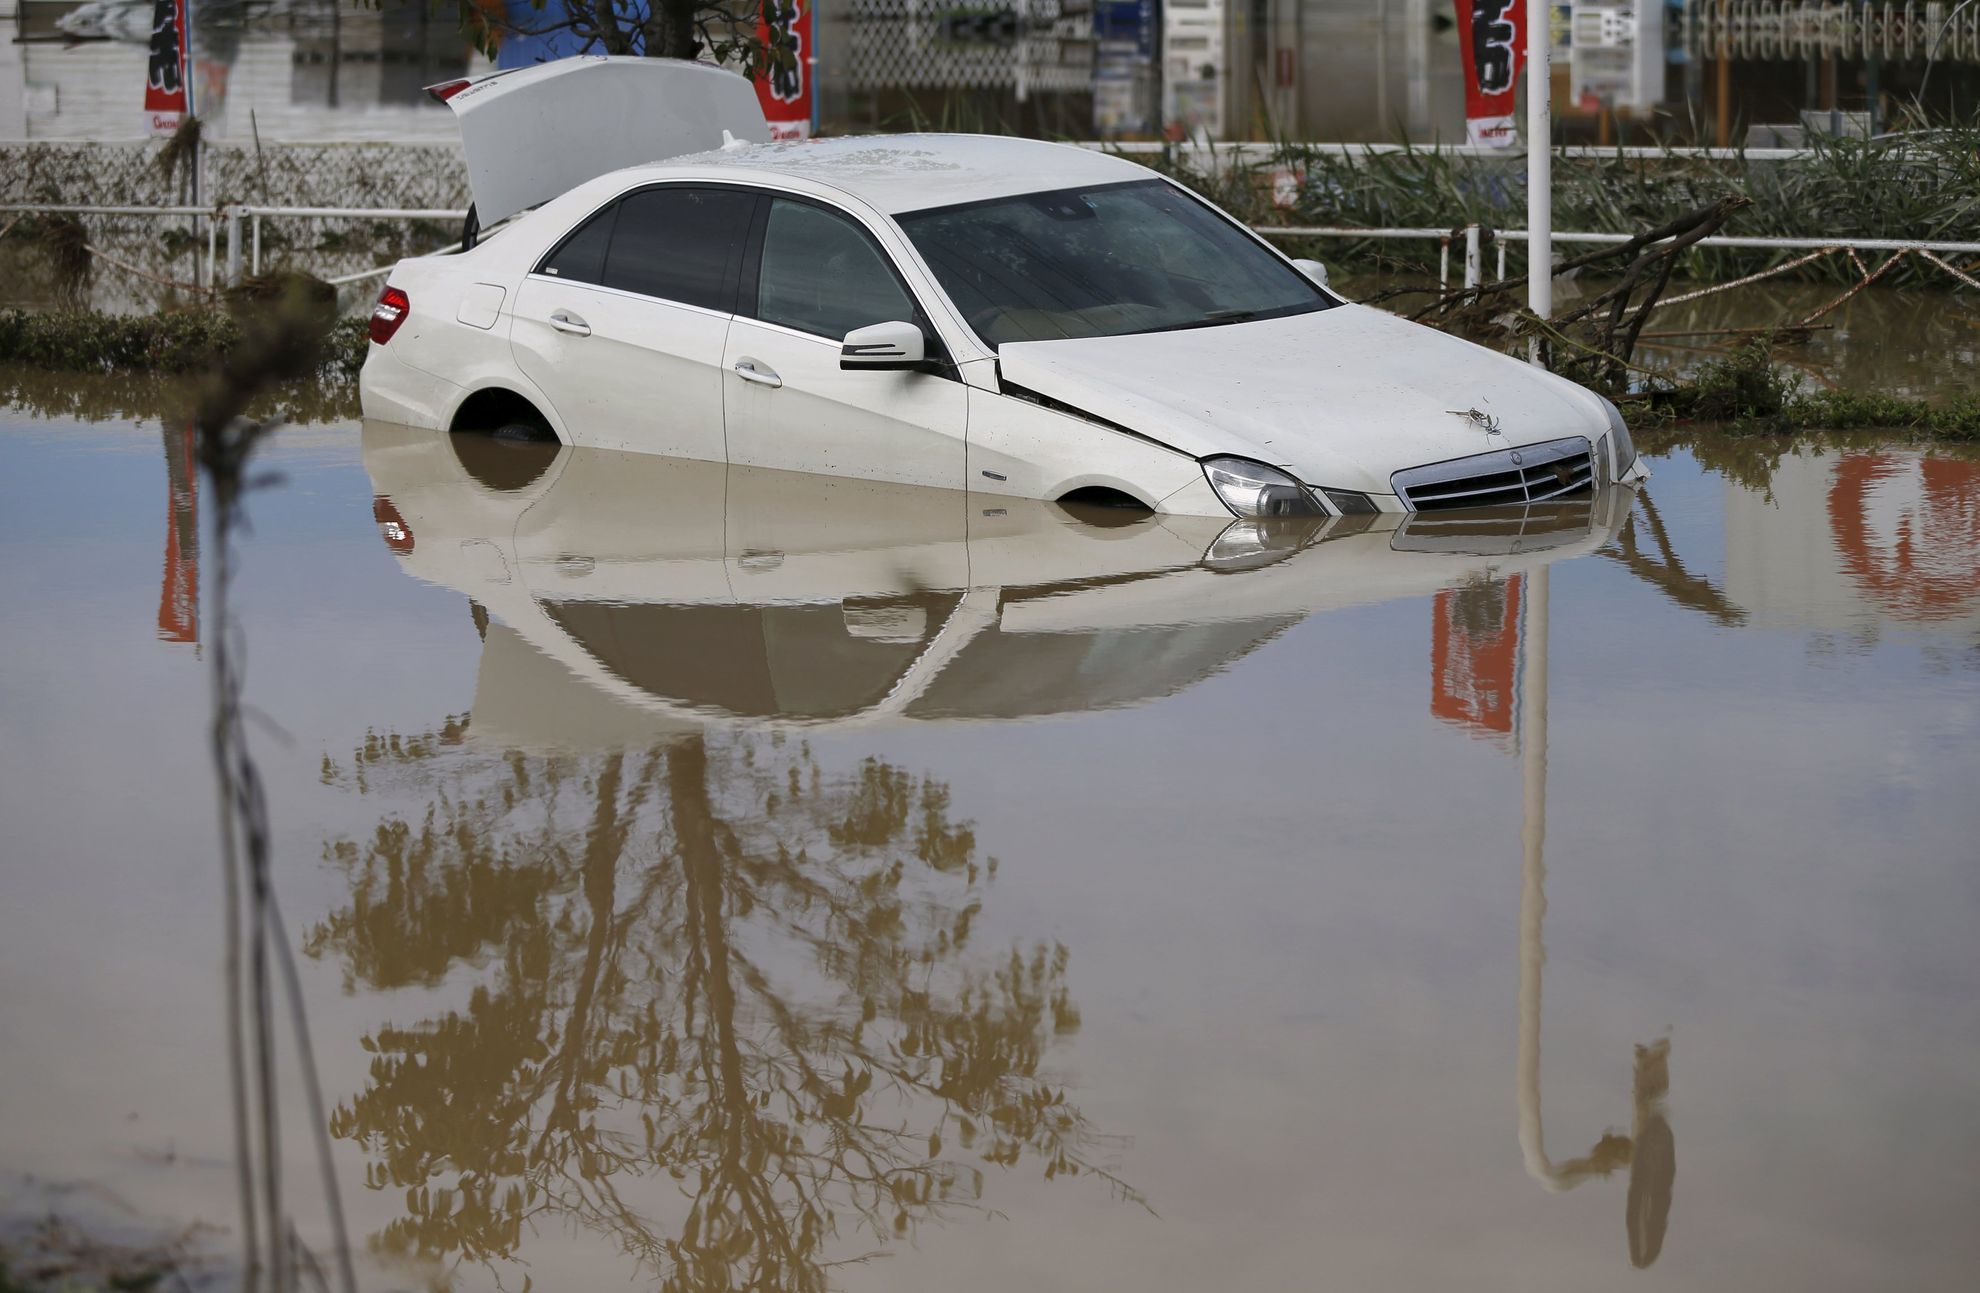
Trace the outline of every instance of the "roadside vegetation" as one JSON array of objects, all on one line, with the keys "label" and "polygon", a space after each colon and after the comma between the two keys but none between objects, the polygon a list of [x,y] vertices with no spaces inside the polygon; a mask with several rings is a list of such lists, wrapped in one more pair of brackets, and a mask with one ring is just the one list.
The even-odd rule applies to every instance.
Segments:
[{"label": "roadside vegetation", "polygon": [[[1667,148],[1655,155],[1559,154],[1553,164],[1555,229],[1630,234],[1729,196],[1751,202],[1724,232],[1755,237],[1821,237],[1972,241],[1980,229],[1980,116],[1871,140],[1811,136],[1806,154],[1784,161],[1750,158],[1743,148],[1724,159],[1680,155]],[[1314,226],[1458,228],[1473,222],[1494,229],[1525,227],[1526,189],[1523,155],[1480,160],[1423,148],[1337,154],[1288,140],[1263,157],[1241,157],[1228,149],[1193,155],[1173,150],[1133,158],[1171,174],[1251,223]],[[1294,250],[1353,268],[1436,263],[1435,245],[1327,238]],[[1778,252],[1702,248],[1689,251],[1675,269],[1686,278],[1726,278],[1767,268],[1785,258]],[[1853,280],[1861,275],[1846,259],[1828,256],[1796,271],[1804,276]],[[1901,264],[1887,281],[1946,283],[1926,265]]]},{"label": "roadside vegetation", "polygon": [[[246,334],[240,313],[225,308],[180,308],[142,316],[83,310],[64,310],[45,313],[15,309],[0,310],[0,364],[28,365],[38,370],[80,373],[144,372],[181,375],[206,369],[216,355],[232,352]],[[340,319],[331,327],[314,373],[320,380],[352,381],[364,359],[367,337],[365,319]]]},{"label": "roadside vegetation", "polygon": [[[81,420],[154,416],[158,408],[183,404],[189,379],[240,344],[245,332],[238,315],[210,307],[136,316],[77,311],[44,314],[15,310],[0,311],[0,401]],[[1756,339],[1699,367],[1687,380],[1651,379],[1628,392],[1613,392],[1633,424],[1700,423],[1742,434],[1774,434],[1815,430],[1901,430],[1929,440],[1980,442],[1980,398],[1966,393],[1943,400],[1912,399],[1873,391],[1807,390],[1802,376],[1775,361],[1768,340]],[[313,374],[257,391],[254,414],[311,423],[357,416],[355,379],[369,345],[364,319],[340,319],[329,327]],[[1576,372],[1584,381],[1597,374]]]},{"label": "roadside vegetation", "polygon": [[1805,389],[1800,375],[1776,363],[1766,340],[1754,340],[1725,356],[1705,363],[1686,384],[1653,385],[1620,403],[1633,420],[1704,422],[1731,432],[1770,433],[1809,430],[1906,430],[1934,440],[1980,442],[1980,397],[1964,393],[1943,401],[1926,401],[1873,392]]}]

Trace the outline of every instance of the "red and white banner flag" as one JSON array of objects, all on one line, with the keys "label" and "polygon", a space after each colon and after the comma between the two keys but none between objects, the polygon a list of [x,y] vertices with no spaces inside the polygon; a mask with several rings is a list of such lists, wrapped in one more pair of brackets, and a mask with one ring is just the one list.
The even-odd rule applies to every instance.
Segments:
[{"label": "red and white banner flag", "polygon": [[149,49],[148,76],[144,102],[144,116],[150,134],[172,134],[194,110],[191,87],[190,14],[191,0],[155,0],[153,28]]},{"label": "red and white banner flag", "polygon": [[1464,67],[1468,143],[1491,147],[1513,147],[1517,141],[1516,85],[1524,59],[1525,0],[1455,0],[1458,32]]},{"label": "red and white banner flag", "polygon": [[755,78],[758,96],[773,140],[800,139],[810,136],[813,116],[813,0],[764,0],[760,7],[759,36],[775,55],[769,67]]}]

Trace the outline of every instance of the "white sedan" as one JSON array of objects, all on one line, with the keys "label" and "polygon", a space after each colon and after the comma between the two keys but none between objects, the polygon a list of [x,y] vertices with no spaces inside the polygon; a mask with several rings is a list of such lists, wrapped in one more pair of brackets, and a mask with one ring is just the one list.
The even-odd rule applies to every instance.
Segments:
[{"label": "white sedan", "polygon": [[772,144],[748,81],[713,67],[657,59],[571,59],[438,89],[459,114],[479,224],[500,227],[459,252],[400,261],[376,304],[360,390],[366,416],[431,429],[547,434],[570,444],[1025,498],[1125,504],[1168,513],[1260,517],[1502,506],[1584,495],[1644,476],[1623,421],[1611,403],[1578,385],[1486,349],[1338,297],[1315,262],[1294,261],[1188,189],[1127,160],[1067,145],[998,137],[915,135]]}]

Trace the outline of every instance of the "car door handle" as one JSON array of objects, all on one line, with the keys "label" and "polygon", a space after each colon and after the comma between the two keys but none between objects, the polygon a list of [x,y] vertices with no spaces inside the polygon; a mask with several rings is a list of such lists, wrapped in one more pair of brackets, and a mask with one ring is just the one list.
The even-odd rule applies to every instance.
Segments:
[{"label": "car door handle", "polygon": [[744,358],[737,361],[733,366],[735,373],[746,381],[774,388],[780,387],[782,383],[779,375],[765,364],[750,358]]},{"label": "car door handle", "polygon": [[549,317],[549,324],[555,330],[579,336],[589,336],[592,329],[582,318],[567,310],[560,309],[553,312]]}]

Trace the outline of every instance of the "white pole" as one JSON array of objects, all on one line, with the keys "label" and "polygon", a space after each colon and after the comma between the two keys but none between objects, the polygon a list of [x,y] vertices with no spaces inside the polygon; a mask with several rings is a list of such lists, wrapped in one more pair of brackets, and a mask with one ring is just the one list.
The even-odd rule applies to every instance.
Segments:
[{"label": "white pole", "polygon": [[[1551,143],[1549,0],[1527,0],[1526,12],[1528,45],[1527,86],[1528,208],[1529,307],[1542,319],[1552,316],[1551,215]],[[1533,357],[1538,360],[1537,346]]]}]

